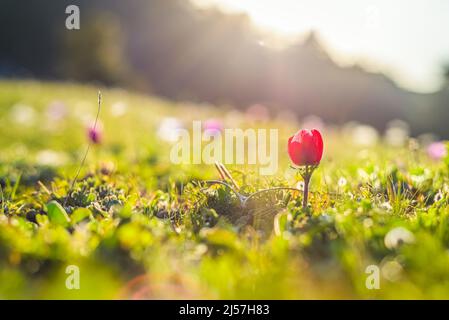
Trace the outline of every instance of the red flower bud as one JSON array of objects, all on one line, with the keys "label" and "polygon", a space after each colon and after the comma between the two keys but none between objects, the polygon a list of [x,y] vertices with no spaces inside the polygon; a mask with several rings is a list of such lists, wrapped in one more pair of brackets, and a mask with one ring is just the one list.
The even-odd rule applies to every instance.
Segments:
[{"label": "red flower bud", "polygon": [[323,142],[322,137],[319,131],[315,129],[311,130],[300,130],[293,136],[289,138],[288,143],[288,152],[291,160],[294,164],[298,166],[311,165],[318,165],[321,160],[323,152]]}]

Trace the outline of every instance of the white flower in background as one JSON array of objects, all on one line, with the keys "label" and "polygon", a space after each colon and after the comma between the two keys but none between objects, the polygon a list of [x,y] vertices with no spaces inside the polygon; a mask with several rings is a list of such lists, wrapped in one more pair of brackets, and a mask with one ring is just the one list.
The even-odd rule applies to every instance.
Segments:
[{"label": "white flower in background", "polygon": [[296,186],[296,188],[302,191],[304,190],[304,183],[303,181],[299,181]]},{"label": "white flower in background", "polygon": [[385,133],[385,139],[387,143],[389,145],[397,147],[404,146],[408,140],[410,132],[410,130],[409,126],[406,122],[399,120],[396,120],[392,121],[387,125],[387,129]]},{"label": "white flower in background", "polygon": [[380,204],[380,208],[381,208],[387,211],[392,211],[393,208],[392,207],[390,203],[388,202],[382,202],[384,203]]},{"label": "white flower in background", "polygon": [[121,101],[119,101],[112,104],[110,111],[112,116],[115,117],[120,117],[126,114],[128,109],[128,108],[127,104]]},{"label": "white flower in background", "polygon": [[371,126],[362,124],[355,122],[349,122],[344,125],[343,129],[343,133],[347,136],[350,141],[356,145],[361,146],[373,146],[378,142],[379,138],[379,134],[376,129]]},{"label": "white flower in background", "polygon": [[157,134],[160,139],[164,141],[171,142],[176,142],[179,138],[178,130],[183,129],[184,129],[184,127],[181,121],[176,118],[172,117],[167,117],[169,118],[165,118],[161,121],[157,131]]},{"label": "white flower in background", "polygon": [[437,202],[443,199],[444,197],[441,191],[441,190],[435,195],[434,200],[434,202]]},{"label": "white flower in background", "polygon": [[412,232],[403,227],[398,227],[389,231],[386,235],[384,239],[384,243],[387,248],[390,249],[394,249],[405,243],[406,244],[411,244],[415,242],[415,238]]},{"label": "white flower in background", "polygon": [[360,178],[364,180],[368,180],[370,179],[370,175],[364,170],[362,168],[358,168],[357,171],[358,174]]},{"label": "white flower in background", "polygon": [[36,111],[31,107],[27,105],[23,104],[17,104],[12,107],[12,108],[10,112],[10,116],[12,121],[18,124],[23,125],[29,126],[33,124],[35,122],[36,116]]},{"label": "white flower in background", "polygon": [[36,156],[36,163],[40,165],[47,166],[60,166],[66,163],[67,162],[67,158],[66,154],[59,152],[51,150],[41,150]]},{"label": "white flower in background", "polygon": [[346,186],[347,182],[347,181],[344,177],[340,177],[340,179],[338,181],[338,185],[339,187],[343,187]]},{"label": "white flower in background", "polygon": [[371,146],[375,145],[378,141],[379,139],[379,135],[376,129],[368,125],[355,125],[351,130],[351,137],[354,144],[360,146]]}]

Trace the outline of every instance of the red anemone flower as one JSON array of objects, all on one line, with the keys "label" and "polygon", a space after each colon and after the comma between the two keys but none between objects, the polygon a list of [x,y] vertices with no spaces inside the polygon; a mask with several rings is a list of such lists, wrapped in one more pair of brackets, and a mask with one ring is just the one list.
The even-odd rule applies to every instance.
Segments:
[{"label": "red anemone flower", "polygon": [[321,135],[319,131],[315,129],[309,130],[302,129],[298,131],[295,135],[289,138],[288,143],[288,152],[291,160],[296,166],[318,165],[321,160],[323,152],[323,140]]}]

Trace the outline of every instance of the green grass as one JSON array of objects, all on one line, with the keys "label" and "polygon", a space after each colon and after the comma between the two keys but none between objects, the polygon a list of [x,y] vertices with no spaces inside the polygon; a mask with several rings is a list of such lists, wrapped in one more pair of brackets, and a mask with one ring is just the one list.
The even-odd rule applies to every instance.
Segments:
[{"label": "green grass", "polygon": [[[394,148],[381,143],[366,147],[355,146],[348,135],[334,127],[324,131],[325,155],[311,182],[310,213],[301,211],[302,194],[280,191],[255,198],[243,209],[234,194],[222,185],[205,189],[204,180],[220,178],[212,165],[172,165],[169,159],[170,144],[159,139],[156,134],[159,122],[166,116],[180,117],[188,126],[192,121],[212,118],[228,119],[231,109],[191,105],[181,105],[120,90],[102,89],[103,103],[100,116],[104,137],[103,143],[92,147],[74,189],[69,193],[70,184],[87,145],[86,126],[95,116],[98,89],[92,86],[30,82],[3,82],[0,87],[0,298],[194,298],[258,298],[281,299],[314,298],[449,298],[449,207],[447,197],[449,190],[449,160],[430,161],[423,150],[406,147]],[[255,166],[229,167],[243,194],[274,186],[295,186],[298,180],[290,168],[284,141],[299,128],[293,121],[279,120],[255,124],[234,112],[231,124],[246,128],[255,126],[280,129],[279,171],[276,176],[260,177]],[[80,271],[80,290],[66,290],[66,269],[68,265],[77,265]],[[368,265],[377,265],[380,269],[380,290],[368,290],[365,285]],[[66,116],[59,118],[48,116],[48,106],[59,100],[66,106]],[[126,112],[120,115],[114,111],[118,104],[127,106]]]}]

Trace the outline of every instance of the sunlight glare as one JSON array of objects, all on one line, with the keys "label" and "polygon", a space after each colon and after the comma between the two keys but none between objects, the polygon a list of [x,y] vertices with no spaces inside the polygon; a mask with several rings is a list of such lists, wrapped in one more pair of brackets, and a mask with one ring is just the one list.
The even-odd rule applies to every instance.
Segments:
[{"label": "sunlight glare", "polygon": [[391,76],[399,85],[415,91],[426,92],[437,90],[442,83],[441,68],[444,63],[449,60],[449,38],[443,34],[449,27],[449,2],[435,0],[410,2],[405,0],[390,1],[386,0],[344,0],[340,1],[312,0],[190,0],[198,6],[206,7],[213,6],[230,13],[245,13],[257,27],[278,38],[286,46],[312,31],[316,31],[322,43],[335,61],[342,65],[360,63],[374,71],[381,71]]}]

